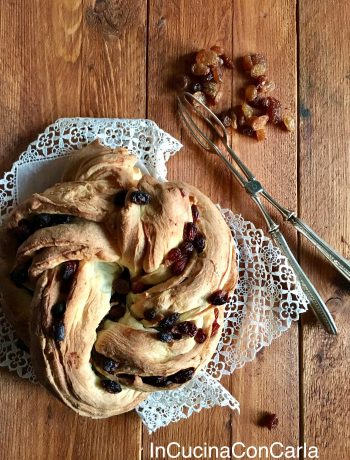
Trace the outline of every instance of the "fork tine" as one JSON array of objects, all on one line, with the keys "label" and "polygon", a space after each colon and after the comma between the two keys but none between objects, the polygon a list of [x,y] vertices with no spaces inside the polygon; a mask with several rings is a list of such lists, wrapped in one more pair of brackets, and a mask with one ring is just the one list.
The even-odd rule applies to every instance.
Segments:
[{"label": "fork tine", "polygon": [[[206,150],[212,153],[217,151],[217,147],[198,127],[193,120],[189,112],[182,102],[179,97],[177,97],[179,109],[179,113],[182,119],[193,136],[200,145]],[[207,144],[204,144],[200,137],[204,139]]]},{"label": "fork tine", "polygon": [[[226,150],[234,161],[238,167],[243,172],[247,179],[254,180],[255,178],[254,174],[250,170],[242,161],[232,148],[228,144],[227,137],[227,133],[226,129],[219,118],[203,103],[193,95],[191,93],[185,92],[183,97],[186,102],[191,105],[195,111],[215,132],[224,144]],[[212,123],[210,119],[205,116],[202,112],[198,110],[189,102],[187,98],[189,98],[198,103],[204,110],[210,114],[211,118],[213,118],[217,125],[219,125],[222,131],[222,133],[219,132],[217,127]]]},{"label": "fork tine", "polygon": [[[185,92],[183,96],[184,99],[199,116],[205,120],[207,124],[211,127],[222,141],[227,145],[227,132],[225,127],[221,121],[212,110],[210,110],[207,106],[194,96],[191,93]],[[220,127],[222,131],[222,133],[218,131],[218,128],[212,123],[211,119],[207,117],[195,106],[188,101],[187,97],[188,97],[200,104],[202,108],[204,108],[210,115]]]},{"label": "fork tine", "polygon": [[[245,179],[239,171],[232,165],[214,142],[204,134],[194,121],[188,109],[184,105],[179,97],[177,97],[178,102],[179,114],[185,124],[193,136],[202,147],[207,151],[211,153],[216,153],[226,165],[236,178],[240,184],[240,185],[244,187],[246,183]],[[204,139],[207,144],[204,144],[202,139]],[[201,119],[204,116],[200,113]],[[209,144],[210,148],[207,148]]]}]

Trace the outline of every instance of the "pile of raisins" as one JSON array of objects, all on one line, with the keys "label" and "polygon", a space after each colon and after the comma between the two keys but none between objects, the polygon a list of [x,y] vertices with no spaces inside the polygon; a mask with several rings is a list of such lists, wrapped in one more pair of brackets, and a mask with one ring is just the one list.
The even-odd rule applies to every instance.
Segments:
[{"label": "pile of raisins", "polygon": [[241,60],[241,65],[242,69],[249,78],[249,83],[244,90],[244,103],[218,114],[225,127],[233,129],[244,135],[251,137],[255,137],[259,141],[266,140],[266,126],[268,122],[279,126],[289,131],[294,131],[295,127],[295,122],[293,117],[289,112],[282,113],[280,101],[269,94],[275,89],[275,83],[266,76],[268,67],[265,56],[261,54],[250,54],[244,56]]},{"label": "pile of raisins", "polygon": [[[208,50],[203,49],[193,54],[188,70],[187,74],[179,76],[176,80],[176,86],[179,91],[187,91],[191,93],[205,105],[215,106],[222,96],[222,87],[224,68],[233,69],[234,65],[230,57],[227,56],[221,46],[215,45]],[[194,100],[194,105],[197,103]]]},{"label": "pile of raisins", "polygon": [[[250,137],[254,137],[259,141],[266,140],[266,124],[271,123],[277,125],[283,129],[289,131],[295,131],[295,121],[293,116],[287,112],[282,113],[280,101],[269,94],[275,89],[275,83],[266,76],[268,68],[265,55],[258,53],[245,55],[241,59],[241,70],[249,77],[248,84],[244,90],[244,102],[237,106],[221,112],[218,116],[226,128],[231,128],[239,133]],[[235,68],[232,59],[225,54],[221,46],[216,45],[207,50],[203,49],[191,55],[191,60],[188,64],[187,72],[176,79],[177,90],[190,92],[203,104],[213,107],[218,103],[223,93],[223,72],[225,68],[230,69]],[[193,105],[199,105],[196,101],[192,101]]]}]

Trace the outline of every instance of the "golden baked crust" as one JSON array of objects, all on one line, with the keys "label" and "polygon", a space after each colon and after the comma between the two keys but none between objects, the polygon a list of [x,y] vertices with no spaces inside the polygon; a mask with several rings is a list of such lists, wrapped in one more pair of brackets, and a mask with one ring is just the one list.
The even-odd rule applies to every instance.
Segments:
[{"label": "golden baked crust", "polygon": [[[143,175],[135,165],[138,160],[125,149],[112,150],[95,141],[73,156],[61,182],[17,206],[1,229],[0,279],[5,311],[20,336],[30,347],[34,368],[39,380],[64,402],[82,415],[98,418],[118,414],[132,409],[144,399],[149,392],[175,388],[192,378],[210,359],[217,345],[223,323],[225,293],[234,289],[237,279],[236,257],[231,233],[219,211],[208,198],[195,188],[182,182],[158,182],[152,176]],[[199,219],[193,216],[199,210]]]}]

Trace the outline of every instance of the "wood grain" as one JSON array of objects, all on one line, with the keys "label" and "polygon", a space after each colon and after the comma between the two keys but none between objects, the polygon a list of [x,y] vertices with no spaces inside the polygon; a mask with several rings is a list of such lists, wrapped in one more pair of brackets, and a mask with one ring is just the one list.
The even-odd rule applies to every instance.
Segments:
[{"label": "wood grain", "polygon": [[[45,5],[39,2],[3,2],[1,8],[0,31],[1,35],[0,54],[2,74],[0,92],[1,97],[0,110],[1,135],[0,140],[1,170],[8,169],[11,163],[39,132],[58,117],[76,115],[80,109],[80,52],[82,33],[81,24],[82,20],[81,3],[65,1]],[[76,431],[77,417],[56,401],[42,388],[23,381],[2,368],[0,392],[1,404],[0,411],[3,422],[0,440],[0,450],[6,459],[42,459],[47,458],[48,452],[54,457],[59,453],[69,455],[74,446],[74,439],[63,442],[63,427],[67,427],[72,434]],[[51,427],[49,447],[47,441],[46,424]]]},{"label": "wood grain", "polygon": [[[81,115],[115,117],[144,117],[146,112],[145,73],[146,26],[146,8],[144,2],[115,2],[114,7],[134,9],[138,12],[137,24],[123,16],[113,15],[113,4],[109,4],[105,14],[111,23],[120,24],[118,35],[106,34],[103,29],[93,27],[86,17],[88,8],[94,8],[94,2],[61,0],[53,2],[29,4],[18,1],[18,10],[13,11],[13,4],[7,3],[1,7],[0,30],[1,38],[0,51],[2,78],[0,83],[1,159],[0,168],[5,171],[21,151],[44,127],[59,117]],[[11,459],[92,459],[140,458],[141,422],[135,413],[98,421],[81,418],[57,401],[43,388],[24,382],[2,369],[0,392],[2,427],[0,439],[0,458]]]},{"label": "wood grain", "polygon": [[[299,97],[300,125],[300,214],[321,236],[346,257],[350,259],[350,203],[349,199],[350,183],[349,141],[350,133],[350,90],[349,86],[350,72],[350,31],[348,24],[350,6],[347,2],[340,11],[333,2],[322,1],[300,2],[299,10],[300,24],[300,72],[299,76],[300,90]],[[346,459],[350,457],[350,430],[348,422],[350,414],[349,377],[350,342],[349,338],[350,316],[350,287],[325,260],[320,257],[308,243],[301,241],[301,260],[334,316],[339,332],[336,338],[325,333],[310,316],[303,320],[302,349],[302,363],[303,367],[301,392],[303,401],[303,441],[318,446],[320,458]]]},{"label": "wood grain", "polygon": [[[146,113],[146,48],[147,44],[146,27],[147,12],[145,2],[141,0],[126,1],[126,0],[96,2],[88,0],[82,0],[83,16],[83,35],[81,55],[81,115],[95,117],[144,118]],[[97,421],[79,418],[78,429],[74,437],[76,445],[71,458],[89,458],[93,459],[97,456],[104,459],[127,458],[138,459],[141,452],[141,421],[134,412],[107,420]]]},{"label": "wood grain", "polygon": [[[149,53],[153,56],[149,62],[149,103],[148,110],[149,116],[174,135],[183,139],[184,149],[169,164],[170,177],[176,177],[193,183],[207,193],[213,200],[244,214],[258,225],[263,225],[250,201],[240,192],[228,173],[216,158],[207,156],[193,144],[187,135],[181,131],[174,113],[173,102],[174,97],[166,87],[173,74],[172,62],[178,63],[180,58],[191,51],[217,43],[224,45],[225,49],[236,57],[247,52],[265,52],[269,59],[272,77],[279,87],[278,95],[293,111],[296,98],[296,47],[295,8],[291,2],[285,1],[278,7],[274,1],[265,1],[263,10],[256,14],[256,1],[242,1],[213,3],[192,1],[180,2],[151,2],[150,15]],[[160,431],[148,438],[144,429],[144,458],[149,459],[149,442],[159,445],[166,445],[173,440],[179,440],[186,446],[206,443],[223,446],[240,439],[248,445],[268,445],[277,435],[258,427],[257,422],[261,413],[267,410],[279,413],[281,421],[277,436],[286,445],[297,445],[299,435],[298,350],[298,332],[296,326],[284,338],[265,351],[258,361],[235,374],[232,378],[222,380],[241,403],[242,413],[240,418],[224,410],[204,411],[190,420]],[[297,208],[296,179],[296,136],[289,136],[274,129],[269,129],[269,142],[259,144],[253,140],[235,136],[233,142],[242,156],[262,180],[270,186],[270,190],[288,206]],[[239,90],[245,80],[236,69],[231,75],[225,98],[224,106],[229,107],[231,102],[237,105]],[[288,175],[283,182],[273,180],[280,172],[279,163],[284,163]],[[282,46],[276,51],[274,44],[275,39],[281,40]],[[220,20],[220,28],[212,27],[216,22]],[[288,67],[282,65],[285,60],[289,63]],[[289,85],[282,84],[286,80],[290,81]],[[280,39],[280,30],[284,33]]]},{"label": "wood grain", "polygon": [[[231,391],[241,403],[241,415],[235,421],[233,428],[233,439],[242,441],[247,445],[261,446],[270,445],[275,439],[286,445],[298,445],[299,438],[298,327],[294,324],[291,329],[268,348],[259,353],[258,359],[233,375],[231,382]],[[296,13],[294,3],[287,0],[259,2],[259,8],[257,12],[257,2],[243,0],[234,2],[234,24],[233,51],[235,56],[241,56],[250,52],[261,52],[267,56],[269,67],[268,75],[276,84],[275,97],[281,100],[283,108],[289,108],[294,114],[296,97]],[[233,141],[242,158],[266,187],[279,201],[292,209],[297,208],[297,183],[296,168],[297,164],[296,135],[291,135],[269,126],[267,141],[258,143],[254,140],[236,136]],[[266,231],[266,225],[249,198],[240,192],[233,204],[244,216]],[[276,430],[272,432],[258,426],[259,419],[264,412],[276,413],[279,419],[279,424]],[[236,97],[246,77],[237,72],[234,79],[234,96]],[[295,246],[295,234],[290,227],[281,226],[293,248]],[[276,221],[281,222],[279,215]]]},{"label": "wood grain", "polygon": [[[161,0],[151,0],[149,4],[148,81],[148,117],[155,120],[161,127],[183,141],[185,146],[182,151],[169,161],[169,177],[186,181],[199,187],[214,200],[220,200],[225,207],[232,202],[232,180],[217,159],[205,156],[201,150],[195,147],[183,132],[175,113],[174,75],[177,75],[183,65],[183,59],[185,55],[199,49],[218,43],[223,44],[228,53],[232,53],[232,22],[233,12],[232,3],[228,0],[213,2],[190,0],[173,1]],[[210,444],[231,445],[230,411],[226,408],[200,412],[192,417],[190,423],[183,421],[172,425],[149,436],[146,429],[143,430],[143,459],[150,459],[151,442],[156,446],[167,446],[173,439],[185,446],[203,445],[204,441]],[[225,89],[229,101],[231,93],[231,76],[227,71]],[[225,177],[227,187],[219,178]],[[230,384],[227,378],[226,385]],[[217,25],[213,29],[212,24]]]},{"label": "wood grain", "polygon": [[82,116],[99,117],[144,118],[146,114],[146,50],[147,46],[146,25],[147,15],[146,4],[143,0],[103,1],[96,2],[89,0],[83,0],[84,21],[83,30],[82,59],[82,79],[81,112]]},{"label": "wood grain", "polygon": [[63,0],[44,5],[39,0],[32,2],[2,2],[0,14],[0,68],[1,72],[0,87],[0,106],[1,134],[0,166],[1,170],[8,169],[19,154],[39,132],[59,116],[73,116],[80,112],[80,51],[82,35],[82,13],[80,0]]}]

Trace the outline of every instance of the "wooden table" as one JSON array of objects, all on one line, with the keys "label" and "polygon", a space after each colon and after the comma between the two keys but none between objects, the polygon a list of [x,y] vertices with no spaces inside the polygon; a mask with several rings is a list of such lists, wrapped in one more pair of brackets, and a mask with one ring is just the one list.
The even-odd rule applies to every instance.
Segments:
[{"label": "wooden table", "polygon": [[[174,95],[168,87],[177,58],[192,50],[217,43],[223,44],[228,53],[236,57],[250,51],[268,55],[271,76],[277,83],[277,95],[298,117],[297,132],[291,136],[271,127],[266,143],[235,136],[234,142],[244,159],[278,199],[295,210],[325,239],[345,256],[350,257],[349,149],[350,129],[349,97],[350,75],[350,3],[327,0],[218,0],[134,0],[124,1],[56,0],[46,1],[2,0],[0,12],[0,170],[6,172],[18,155],[43,128],[59,117],[82,116],[105,117],[148,117],[186,144],[183,151],[169,162],[169,175],[197,185],[214,200],[234,209],[264,228],[262,220],[219,162],[202,154],[183,133],[174,114]],[[349,287],[329,264],[325,263],[308,243],[286,227],[287,238],[334,315],[340,332],[337,337],[326,334],[309,314],[260,354],[258,359],[222,382],[241,402],[241,416],[224,409],[206,411],[149,436],[134,412],[99,422],[81,418],[53,398],[42,388],[31,384],[2,369],[0,392],[0,459],[150,459],[150,443],[163,446],[174,440],[185,446],[208,445],[224,446],[240,440],[247,446],[268,446],[274,441],[293,446],[300,444],[317,445],[320,459],[342,460],[350,458],[349,336],[350,316]],[[278,428],[271,432],[256,425],[262,411],[275,411],[280,421]],[[235,102],[242,80],[237,70],[228,75],[226,103]]]}]

